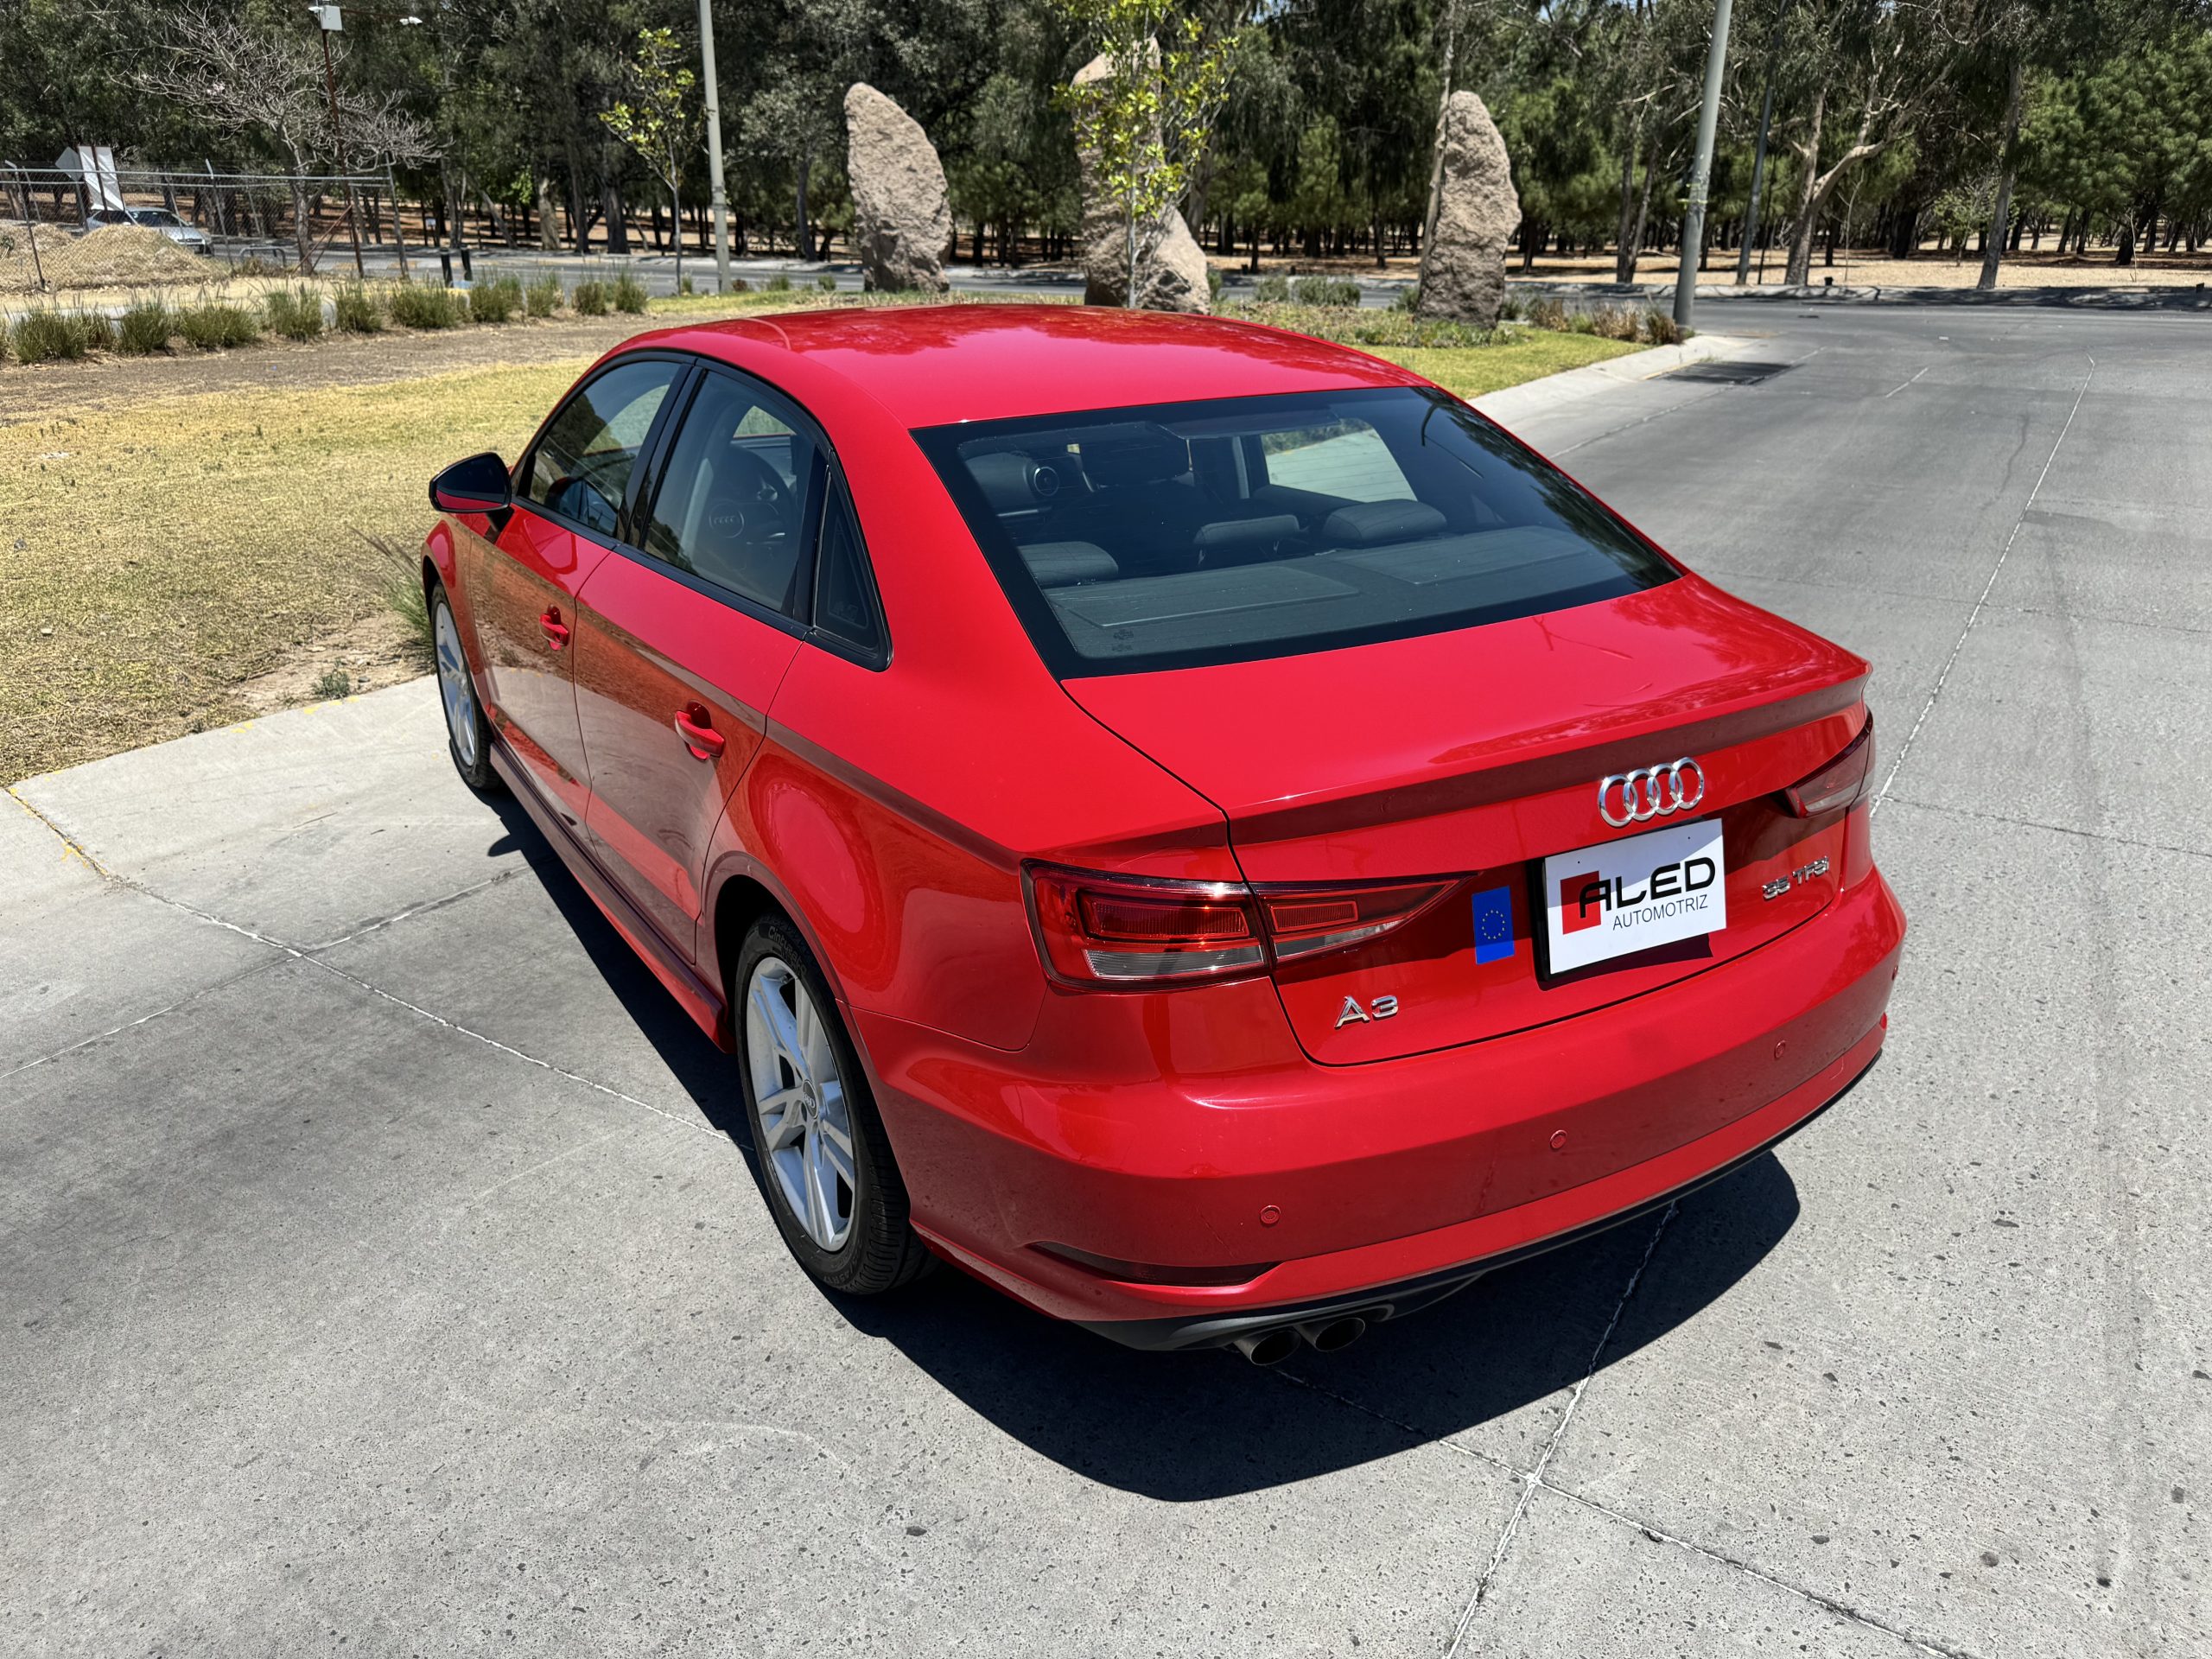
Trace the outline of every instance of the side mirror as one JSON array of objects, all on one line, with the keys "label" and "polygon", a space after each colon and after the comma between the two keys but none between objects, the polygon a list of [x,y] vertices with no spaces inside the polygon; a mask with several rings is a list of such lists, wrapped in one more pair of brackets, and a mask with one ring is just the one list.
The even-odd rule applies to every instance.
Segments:
[{"label": "side mirror", "polygon": [[429,487],[429,500],[440,512],[455,513],[493,513],[505,511],[512,505],[512,484],[507,467],[496,453],[486,452],[454,462],[433,478]]}]

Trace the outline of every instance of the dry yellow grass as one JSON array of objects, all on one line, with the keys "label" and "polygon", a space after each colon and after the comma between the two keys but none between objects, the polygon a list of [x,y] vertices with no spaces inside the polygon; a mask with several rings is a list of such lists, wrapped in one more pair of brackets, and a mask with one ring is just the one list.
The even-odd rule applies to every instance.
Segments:
[{"label": "dry yellow grass", "polygon": [[373,534],[412,547],[429,526],[425,480],[446,461],[488,447],[513,455],[588,358],[379,384],[150,399],[127,408],[0,427],[0,781],[10,781],[226,720],[240,713],[228,692],[320,632],[374,612],[391,566],[361,539]]}]

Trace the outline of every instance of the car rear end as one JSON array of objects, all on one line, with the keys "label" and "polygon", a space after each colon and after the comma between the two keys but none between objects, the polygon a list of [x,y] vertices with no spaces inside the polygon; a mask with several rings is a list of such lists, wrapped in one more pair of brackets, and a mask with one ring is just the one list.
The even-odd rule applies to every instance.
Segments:
[{"label": "car rear end", "polygon": [[[1874,741],[1863,660],[1686,573],[1550,466],[1441,393],[1410,389],[1204,402],[918,434],[1047,664],[1081,709],[1213,804],[1226,820],[1233,879],[1163,882],[1030,861],[1024,894],[1050,996],[1030,1046],[986,1083],[953,1041],[910,1029],[868,1033],[884,1083],[939,1102],[911,1157],[980,1172],[995,1201],[938,1237],[939,1247],[1032,1303],[1143,1346],[1240,1341],[1277,1357],[1299,1332],[1324,1344],[1703,1181],[1774,1142],[1840,1096],[1879,1051],[1904,925],[1870,849]],[[1014,1091],[1029,1135],[978,1135],[958,1086]]]}]

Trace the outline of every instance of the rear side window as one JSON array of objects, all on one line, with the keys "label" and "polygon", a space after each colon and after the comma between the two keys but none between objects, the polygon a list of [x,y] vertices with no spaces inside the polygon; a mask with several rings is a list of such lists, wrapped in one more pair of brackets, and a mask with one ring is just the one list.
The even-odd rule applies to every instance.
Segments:
[{"label": "rear side window", "polygon": [[845,643],[864,656],[880,658],[885,653],[885,644],[874,590],[855,516],[842,480],[834,480],[825,505],[816,578],[814,625],[818,631]]},{"label": "rear side window", "polygon": [[643,545],[648,553],[731,593],[791,616],[802,616],[809,498],[815,483],[817,451],[803,416],[767,387],[715,372],[704,377],[663,467]]},{"label": "rear side window", "polygon": [[528,499],[600,535],[613,537],[635,466],[661,404],[682,368],[666,359],[642,359],[609,368],[576,392],[553,419],[533,448],[524,489]]},{"label": "rear side window", "polygon": [[1396,388],[1224,400],[937,428],[917,433],[1047,664],[1063,678],[1256,659],[1463,627],[1612,598],[1668,581],[1675,571],[1573,482],[1449,397],[1415,388]]}]

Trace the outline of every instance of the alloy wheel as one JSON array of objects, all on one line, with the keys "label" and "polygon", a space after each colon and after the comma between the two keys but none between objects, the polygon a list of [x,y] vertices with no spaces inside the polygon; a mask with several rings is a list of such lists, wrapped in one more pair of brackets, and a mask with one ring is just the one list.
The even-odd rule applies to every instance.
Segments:
[{"label": "alloy wheel", "polygon": [[815,1245],[830,1253],[842,1248],[851,1233],[856,1189],[855,1141],[850,1112],[829,1027],[801,978],[787,963],[772,955],[760,959],[753,969],[746,993],[746,1050],[758,1127],[760,1155],[791,1212]]},{"label": "alloy wheel", "polygon": [[442,602],[435,607],[435,640],[438,677],[446,720],[455,754],[464,771],[474,768],[479,760],[477,708],[467,660],[461,646],[450,606]]}]

